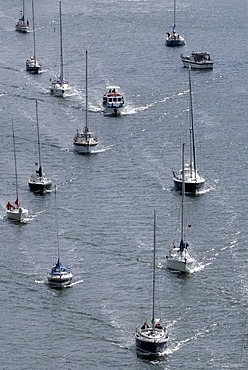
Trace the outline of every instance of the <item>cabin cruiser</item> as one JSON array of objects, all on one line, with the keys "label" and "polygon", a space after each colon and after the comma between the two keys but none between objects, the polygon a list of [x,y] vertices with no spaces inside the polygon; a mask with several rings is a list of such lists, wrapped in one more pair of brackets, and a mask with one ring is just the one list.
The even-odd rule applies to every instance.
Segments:
[{"label": "cabin cruiser", "polygon": [[106,93],[103,97],[103,113],[116,116],[120,115],[124,108],[124,96],[119,92],[120,87],[118,86],[109,86],[107,87],[106,88]]},{"label": "cabin cruiser", "polygon": [[181,61],[183,62],[183,66],[187,68],[190,66],[193,69],[213,69],[213,65],[214,63],[209,53],[203,52],[192,52],[190,56],[183,56],[185,55],[181,54]]}]

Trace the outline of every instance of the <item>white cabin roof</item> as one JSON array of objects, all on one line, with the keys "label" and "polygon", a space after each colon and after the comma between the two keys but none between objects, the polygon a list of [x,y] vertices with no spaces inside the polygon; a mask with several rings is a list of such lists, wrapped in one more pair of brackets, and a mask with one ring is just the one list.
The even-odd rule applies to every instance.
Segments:
[{"label": "white cabin roof", "polygon": [[111,86],[107,86],[106,88],[107,90],[112,89],[116,89],[116,90],[121,88],[118,86],[113,86],[115,85]]}]

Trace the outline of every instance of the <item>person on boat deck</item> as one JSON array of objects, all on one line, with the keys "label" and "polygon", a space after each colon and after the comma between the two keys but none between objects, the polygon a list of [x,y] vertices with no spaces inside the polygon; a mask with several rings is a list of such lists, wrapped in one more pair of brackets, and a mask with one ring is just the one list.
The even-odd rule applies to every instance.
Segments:
[{"label": "person on boat deck", "polygon": [[14,208],[14,207],[9,201],[6,206],[7,209],[10,210]]},{"label": "person on boat deck", "polygon": [[144,322],[144,323],[141,328],[141,329],[145,329],[149,328],[149,326],[147,322]]},{"label": "person on boat deck", "polygon": [[162,329],[162,327],[160,323],[156,323],[155,328],[160,329]]}]

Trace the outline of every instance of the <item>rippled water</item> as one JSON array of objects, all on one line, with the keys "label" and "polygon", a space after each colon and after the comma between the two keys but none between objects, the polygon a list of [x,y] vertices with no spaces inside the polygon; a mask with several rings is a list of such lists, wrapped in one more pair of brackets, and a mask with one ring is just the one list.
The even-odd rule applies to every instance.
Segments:
[{"label": "rippled water", "polygon": [[[0,254],[2,315],[0,345],[1,369],[48,369],[59,366],[68,369],[180,369],[247,369],[247,298],[248,288],[247,265],[247,139],[247,70],[246,65],[247,41],[240,42],[247,30],[247,2],[178,1],[177,24],[187,43],[183,49],[171,49],[164,46],[165,32],[170,29],[173,18],[173,1],[116,1],[62,1],[65,73],[74,89],[69,99],[61,100],[48,95],[49,78],[59,71],[58,18],[59,2],[35,1],[37,56],[43,67],[43,73],[35,77],[26,73],[25,62],[32,52],[32,33],[21,35],[13,30],[23,2],[15,0],[10,3],[1,0],[1,50],[0,61],[1,77],[0,100],[1,123],[0,156],[1,180],[0,214],[1,250]],[[204,194],[186,199],[187,219],[192,226],[187,236],[190,241],[192,254],[198,261],[195,271],[186,277],[164,269],[166,252],[179,236],[180,195],[174,191],[171,170],[180,167],[181,143],[188,140],[188,74],[181,64],[179,55],[194,50],[209,51],[215,61],[213,72],[192,72],[194,110],[198,163],[201,174],[207,179]],[[46,274],[56,258],[56,228],[53,191],[42,198],[29,191],[27,182],[37,160],[35,98],[39,103],[39,116],[44,170],[57,186],[59,233],[62,262],[71,267],[74,274],[74,286],[59,292],[46,285]],[[166,356],[154,362],[136,356],[134,345],[135,326],[151,316],[153,209],[157,210],[157,314],[168,327],[170,340]],[[88,48],[90,127],[100,139],[99,153],[85,157],[74,153],[72,141],[76,128],[83,128],[85,116],[85,52]],[[31,214],[23,225],[14,224],[6,220],[4,204],[15,199],[14,163],[11,124],[12,117],[15,123],[20,200]],[[107,83],[120,85],[127,101],[123,117],[104,117],[101,111],[101,100]],[[31,18],[31,1],[26,0],[26,14]]]}]

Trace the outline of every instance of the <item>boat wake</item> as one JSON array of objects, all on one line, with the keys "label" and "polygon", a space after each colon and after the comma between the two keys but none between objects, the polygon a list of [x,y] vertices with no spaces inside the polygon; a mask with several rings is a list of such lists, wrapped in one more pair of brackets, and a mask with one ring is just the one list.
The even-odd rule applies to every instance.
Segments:
[{"label": "boat wake", "polygon": [[104,152],[108,149],[102,148],[104,149],[93,150],[92,149],[91,154],[95,154],[103,152]]},{"label": "boat wake", "polygon": [[205,194],[211,191],[212,190],[214,189],[210,187],[208,188],[204,188],[198,191],[197,191],[196,195],[200,195]]},{"label": "boat wake", "polygon": [[79,284],[83,282],[83,279],[73,282],[70,284],[66,286],[65,287],[65,288],[69,288]]},{"label": "boat wake", "polygon": [[152,104],[147,104],[146,106],[140,107],[134,107],[130,105],[125,107],[122,113],[121,112],[121,116],[137,114],[137,113],[142,112],[152,107],[154,105]]},{"label": "boat wake", "polygon": [[71,87],[71,91],[66,94],[66,97],[76,96],[77,95],[77,91],[72,88]]},{"label": "boat wake", "polygon": [[38,284],[45,284],[47,283],[43,280],[35,280],[35,283]]},{"label": "boat wake", "polygon": [[202,328],[202,330],[200,330],[189,338],[186,338],[174,344],[173,345],[173,342],[171,346],[167,348],[167,355],[170,355],[177,351],[183,346],[192,341],[196,340],[200,337],[204,337],[210,330],[217,326],[216,322],[210,325],[210,326]]},{"label": "boat wake", "polygon": [[130,104],[124,108],[124,109],[121,115],[130,115],[139,113],[149,109],[152,108],[158,104],[160,104],[164,103],[169,100],[175,99],[177,98],[188,94],[189,90],[185,90],[185,91],[180,92],[172,94],[173,95],[167,96],[165,97],[155,101],[152,103],[147,104],[144,106],[139,107],[135,107]]},{"label": "boat wake", "polygon": [[166,102],[166,101],[171,100],[177,98],[181,96],[187,95],[189,92],[188,88],[187,90],[185,90],[181,92],[175,93],[169,96],[167,96],[159,100],[154,102],[154,105]]},{"label": "boat wake", "polygon": [[198,272],[204,270],[204,268],[205,268],[207,264],[203,265],[205,264],[200,263],[196,263],[196,265],[191,269],[189,269],[189,273],[191,274],[192,273]]},{"label": "boat wake", "polygon": [[44,212],[45,212],[45,210],[41,210],[43,211],[40,211],[34,214],[30,214],[25,218],[20,222],[22,223],[27,223],[35,219]]},{"label": "boat wake", "polygon": [[[65,288],[69,288],[79,284],[83,282],[83,279],[79,280],[65,286]],[[35,283],[38,284],[48,285],[49,287],[49,283],[47,281],[43,280],[35,280]]]}]

